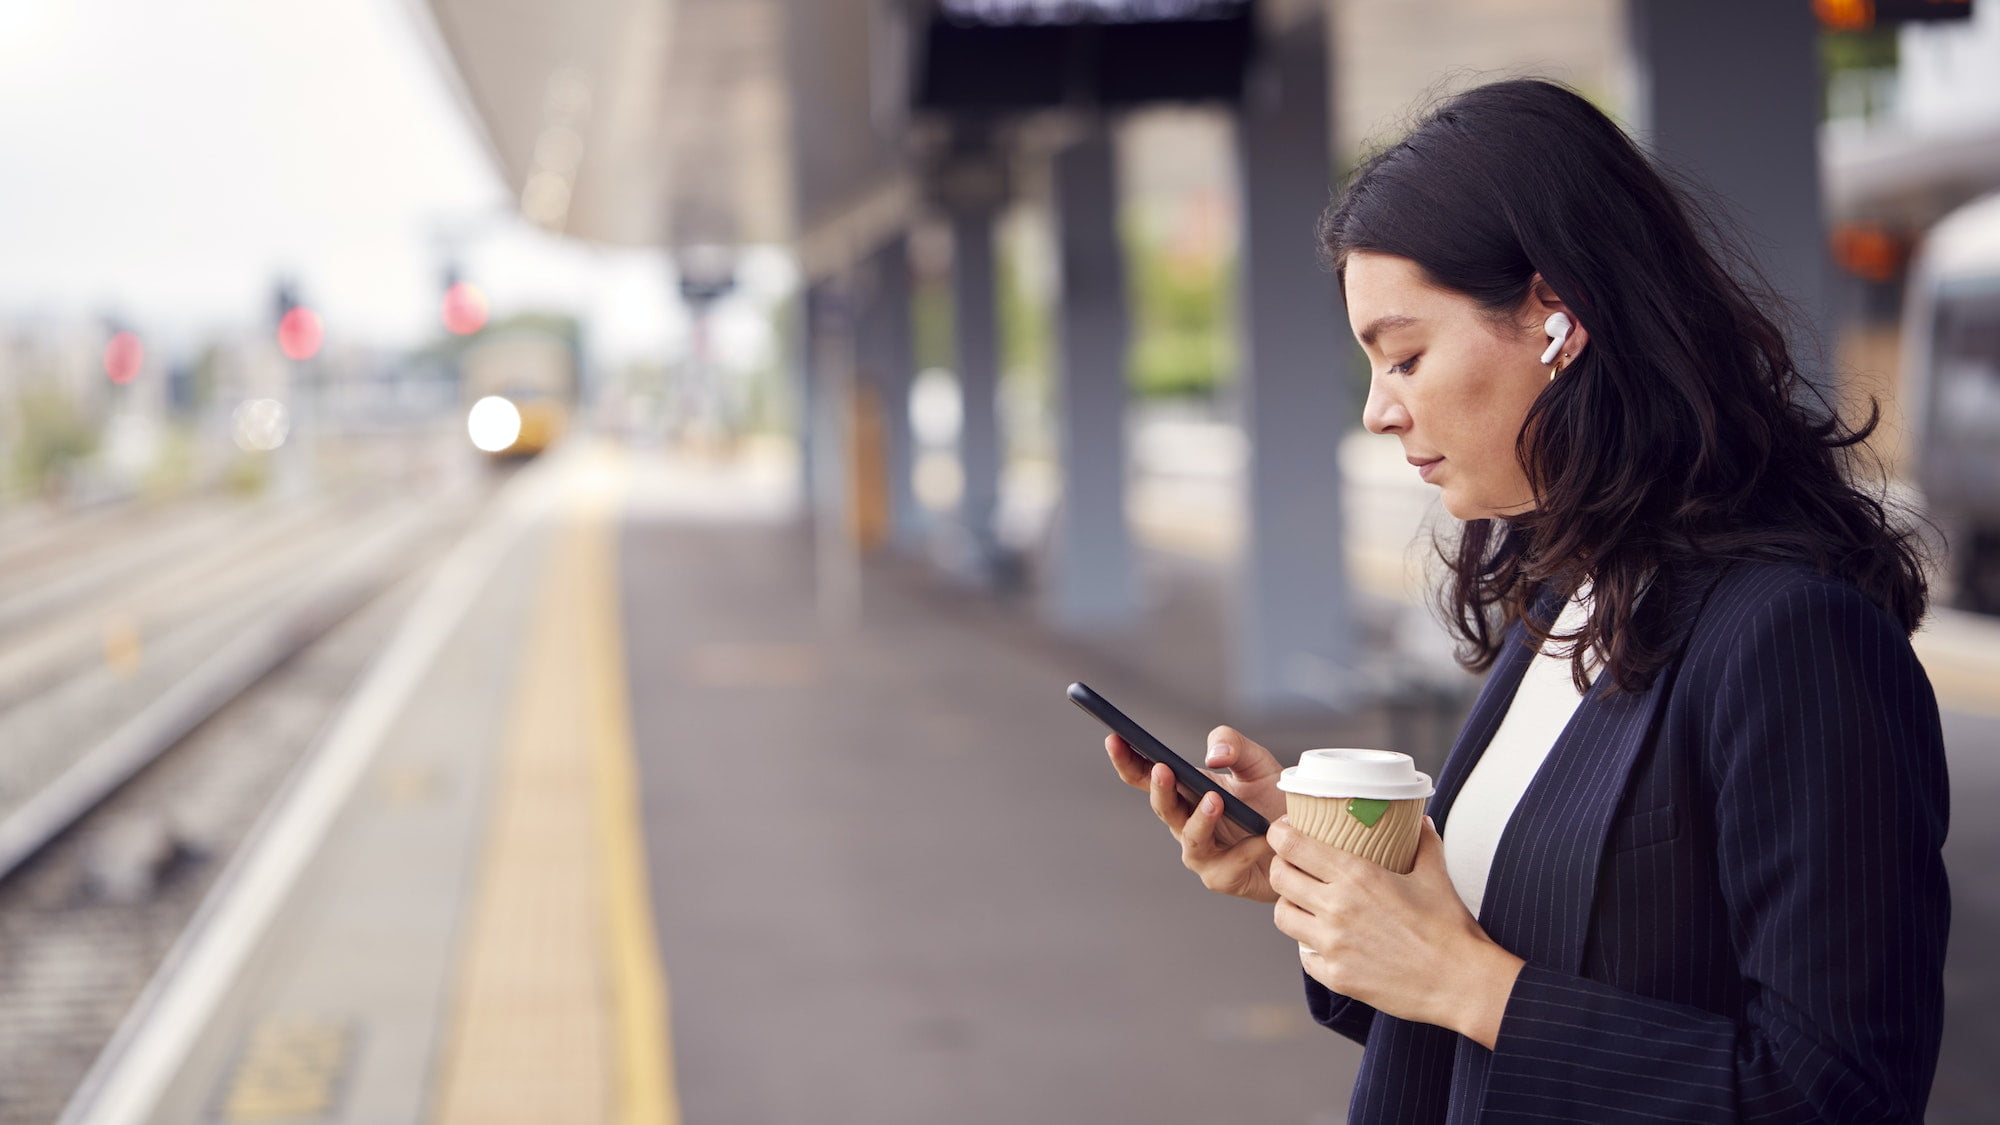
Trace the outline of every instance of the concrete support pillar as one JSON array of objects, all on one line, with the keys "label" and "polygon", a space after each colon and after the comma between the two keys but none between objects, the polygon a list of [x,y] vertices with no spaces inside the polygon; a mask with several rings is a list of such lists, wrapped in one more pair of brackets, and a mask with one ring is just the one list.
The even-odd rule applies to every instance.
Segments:
[{"label": "concrete support pillar", "polygon": [[817,392],[814,361],[819,310],[824,300],[824,283],[803,285],[797,290],[793,312],[796,327],[793,341],[795,422],[799,457],[799,495],[802,506],[809,518],[817,519],[816,460],[819,451],[815,441]]},{"label": "concrete support pillar", "polygon": [[957,206],[949,215],[953,239],[952,277],[957,374],[962,398],[962,425],[959,442],[963,486],[959,517],[972,555],[971,566],[992,578],[1000,558],[996,529],[1001,448],[998,418],[999,334],[994,230],[998,211],[997,201],[991,206]]},{"label": "concrete support pillar", "polygon": [[1047,568],[1045,615],[1059,627],[1080,628],[1130,621],[1138,607],[1132,544],[1125,513],[1126,443],[1125,439],[1126,355],[1129,337],[1125,268],[1118,234],[1115,150],[1108,121],[1094,116],[1081,139],[1055,156],[1053,172],[1060,294],[1056,317],[1059,348],[1055,373],[1062,489]]},{"label": "concrete support pillar", "polygon": [[1835,292],[1820,186],[1818,136],[1822,82],[1819,61],[1819,27],[1810,4],[1744,4],[1730,0],[1628,0],[1628,18],[1637,94],[1633,124],[1655,156],[1715,189],[1759,245],[1758,257],[1773,283],[1806,313],[1812,338],[1792,340],[1805,373],[1825,388],[1835,319]]},{"label": "concrete support pillar", "polygon": [[1319,263],[1315,220],[1329,201],[1331,130],[1326,29],[1321,17],[1313,15],[1270,37],[1239,114],[1238,132],[1243,222],[1241,317],[1243,332],[1242,418],[1248,443],[1247,527],[1232,634],[1232,696],[1241,707],[1269,711],[1352,705],[1355,631],[1344,547],[1341,474],[1337,454],[1341,435],[1359,421],[1348,410],[1351,348],[1332,275]]},{"label": "concrete support pillar", "polygon": [[884,467],[887,479],[891,543],[898,549],[913,550],[923,542],[923,512],[914,492],[914,458],[908,406],[915,365],[912,331],[912,296],[908,236],[900,234],[884,245],[871,259],[872,289],[868,317],[865,367],[876,386],[882,411]]},{"label": "concrete support pillar", "polygon": [[806,495],[812,514],[817,610],[824,625],[850,627],[860,616],[860,566],[854,526],[854,481],[850,462],[852,431],[851,418],[856,356],[856,342],[850,283],[845,278],[822,281],[812,288],[809,346],[812,387],[802,430],[811,436],[811,491]]}]

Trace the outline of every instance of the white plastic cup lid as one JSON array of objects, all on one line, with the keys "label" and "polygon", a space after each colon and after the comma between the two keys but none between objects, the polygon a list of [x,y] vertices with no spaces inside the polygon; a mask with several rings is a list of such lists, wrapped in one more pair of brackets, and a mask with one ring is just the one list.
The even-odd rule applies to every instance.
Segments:
[{"label": "white plastic cup lid", "polygon": [[1340,748],[1306,750],[1297,765],[1283,770],[1277,786],[1283,791],[1318,797],[1355,797],[1386,800],[1427,798],[1434,792],[1431,777],[1415,769],[1413,759],[1407,754],[1386,750]]}]

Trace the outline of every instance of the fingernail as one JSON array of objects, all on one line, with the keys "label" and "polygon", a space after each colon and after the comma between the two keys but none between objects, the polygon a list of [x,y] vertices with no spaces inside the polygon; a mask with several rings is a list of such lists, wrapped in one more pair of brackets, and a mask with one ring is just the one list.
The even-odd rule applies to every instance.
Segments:
[{"label": "fingernail", "polygon": [[1225,752],[1225,747],[1219,744],[1208,747],[1205,765],[1212,765],[1218,764],[1223,759]]},{"label": "fingernail", "polygon": [[1221,803],[1219,797],[1211,792],[1203,796],[1200,803],[1201,811],[1206,815],[1211,815],[1218,811]]}]

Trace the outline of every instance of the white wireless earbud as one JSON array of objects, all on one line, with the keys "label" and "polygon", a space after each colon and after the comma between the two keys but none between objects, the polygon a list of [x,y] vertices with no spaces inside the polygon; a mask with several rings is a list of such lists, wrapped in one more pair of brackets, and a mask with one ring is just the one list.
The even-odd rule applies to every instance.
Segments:
[{"label": "white wireless earbud", "polygon": [[1544,331],[1553,340],[1541,356],[1541,362],[1545,364],[1552,363],[1565,342],[1572,327],[1572,322],[1565,314],[1558,312],[1550,316],[1545,322]]}]

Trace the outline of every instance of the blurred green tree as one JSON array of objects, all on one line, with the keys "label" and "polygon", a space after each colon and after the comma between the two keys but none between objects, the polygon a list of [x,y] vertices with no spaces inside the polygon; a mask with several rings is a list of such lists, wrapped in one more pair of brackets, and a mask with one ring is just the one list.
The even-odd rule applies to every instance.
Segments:
[{"label": "blurred green tree", "polygon": [[1125,240],[1129,265],[1133,342],[1128,361],[1128,376],[1134,392],[1142,398],[1203,398],[1211,396],[1233,376],[1237,360],[1234,306],[1234,261],[1226,257],[1173,252],[1167,244],[1146,237],[1136,225],[1128,225]]},{"label": "blurred green tree", "polygon": [[70,396],[52,384],[39,382],[23,387],[16,397],[21,430],[15,452],[15,473],[25,489],[46,494],[63,489],[72,468],[95,453],[98,444],[96,430]]}]

